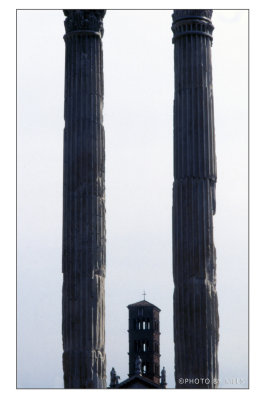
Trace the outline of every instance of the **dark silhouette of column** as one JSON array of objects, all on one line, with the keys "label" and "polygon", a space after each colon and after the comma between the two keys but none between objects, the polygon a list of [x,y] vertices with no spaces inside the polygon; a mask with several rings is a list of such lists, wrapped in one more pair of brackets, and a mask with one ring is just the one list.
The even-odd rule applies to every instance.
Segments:
[{"label": "dark silhouette of column", "polygon": [[173,34],[175,69],[174,132],[174,173],[173,196],[173,256],[174,296],[174,331],[175,353],[175,376],[177,388],[215,388],[218,377],[218,366],[217,355],[219,320],[216,287],[216,255],[213,240],[213,216],[215,208],[216,163],[214,129],[211,52],[213,26],[211,22],[212,10],[174,10],[172,30]]},{"label": "dark silhouette of column", "polygon": [[103,66],[102,43],[104,10],[64,10],[66,33],[64,37],[66,47],[65,70],[65,95],[64,116],[65,120],[64,141],[64,173],[63,206],[63,317],[62,323],[64,384],[65,388],[106,388],[105,333],[105,307],[104,302],[105,258],[105,156],[104,133],[102,113],[103,105]]}]

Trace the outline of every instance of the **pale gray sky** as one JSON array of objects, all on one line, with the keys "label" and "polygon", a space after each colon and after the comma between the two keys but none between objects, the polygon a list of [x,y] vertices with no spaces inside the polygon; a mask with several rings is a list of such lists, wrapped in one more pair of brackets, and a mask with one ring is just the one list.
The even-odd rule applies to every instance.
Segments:
[{"label": "pale gray sky", "polygon": [[[106,343],[108,384],[110,370],[113,365],[123,381],[128,376],[128,314],[127,305],[141,299],[143,290],[147,291],[147,300],[161,308],[161,365],[166,367],[168,387],[174,387],[174,362],[172,314],[172,284],[171,217],[173,172],[172,135],[172,120],[174,89],[173,52],[170,10],[130,11],[114,11],[108,11],[104,19],[105,34],[103,39],[105,92],[104,119],[106,138],[107,275],[106,282]],[[64,17],[62,11],[37,11],[18,11],[18,276],[18,387],[62,387],[61,290],[62,283],[61,264],[63,131],[64,59]],[[220,324],[219,362],[221,387],[247,387],[247,252],[247,174],[248,142],[247,121],[248,85],[247,38],[248,12],[239,10],[226,11],[218,10],[213,13],[214,43],[212,48],[215,115],[216,148],[218,165],[217,212],[214,218]],[[233,379],[242,380],[242,384],[228,383]]]}]

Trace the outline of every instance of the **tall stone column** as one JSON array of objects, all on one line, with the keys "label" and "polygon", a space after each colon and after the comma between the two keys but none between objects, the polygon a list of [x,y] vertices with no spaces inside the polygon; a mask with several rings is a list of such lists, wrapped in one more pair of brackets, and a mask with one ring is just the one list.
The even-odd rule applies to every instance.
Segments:
[{"label": "tall stone column", "polygon": [[63,235],[63,319],[62,323],[64,384],[65,388],[105,388],[106,384],[104,283],[105,275],[105,153],[103,119],[102,115],[103,103],[103,66],[102,43],[104,10],[64,10],[66,33],[64,37],[66,47],[65,70],[65,93],[64,116],[65,120],[64,141]]},{"label": "tall stone column", "polygon": [[212,10],[174,10],[172,30],[173,34],[175,69],[174,132],[174,173],[173,196],[173,258],[174,294],[174,331],[175,353],[175,376],[177,388],[215,388],[218,377],[218,366],[217,355],[219,320],[216,287],[216,255],[213,240],[213,216],[215,209],[216,161],[215,149],[211,51],[213,26],[211,22]]}]

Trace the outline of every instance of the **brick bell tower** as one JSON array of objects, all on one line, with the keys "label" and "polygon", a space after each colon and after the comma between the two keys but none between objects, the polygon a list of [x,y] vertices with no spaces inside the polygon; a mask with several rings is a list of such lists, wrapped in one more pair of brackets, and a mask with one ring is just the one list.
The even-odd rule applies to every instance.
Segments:
[{"label": "brick bell tower", "polygon": [[128,305],[129,313],[129,372],[129,377],[136,375],[136,361],[139,355],[142,361],[141,364],[141,375],[146,378],[152,380],[155,384],[160,384],[160,347],[159,314],[161,310],[157,307],[144,299],[143,301]]}]

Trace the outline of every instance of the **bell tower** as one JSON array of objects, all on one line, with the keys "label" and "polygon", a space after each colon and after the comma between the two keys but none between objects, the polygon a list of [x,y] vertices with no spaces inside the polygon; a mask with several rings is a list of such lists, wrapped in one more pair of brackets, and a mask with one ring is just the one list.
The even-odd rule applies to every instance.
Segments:
[{"label": "bell tower", "polygon": [[160,384],[160,335],[159,314],[161,310],[159,308],[145,300],[128,305],[129,313],[129,361],[129,378],[137,374],[136,363],[139,355],[141,359],[140,375],[151,380],[156,384]]}]

